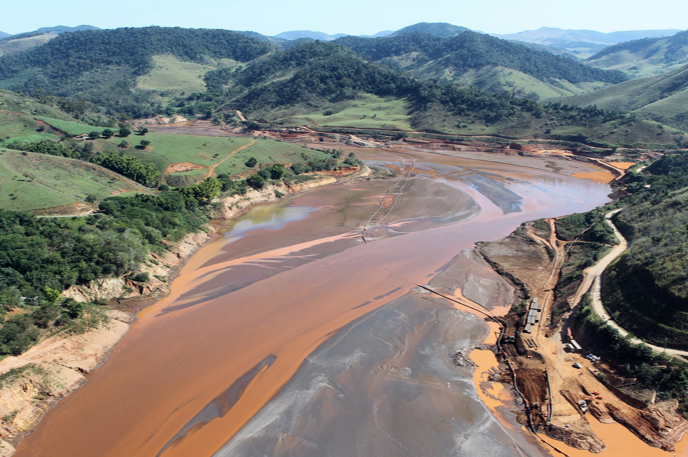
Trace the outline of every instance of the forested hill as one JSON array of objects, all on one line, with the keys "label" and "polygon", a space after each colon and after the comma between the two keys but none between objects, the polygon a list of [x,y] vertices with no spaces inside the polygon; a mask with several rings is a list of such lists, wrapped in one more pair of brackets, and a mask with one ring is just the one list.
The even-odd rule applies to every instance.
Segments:
[{"label": "forested hill", "polygon": [[629,241],[629,250],[605,272],[603,292],[603,300],[606,307],[623,328],[653,344],[664,345],[667,337],[669,346],[688,348],[688,259],[685,254],[688,246],[688,155],[676,154],[663,157],[639,174],[630,174],[630,188],[636,192],[626,200],[624,210],[615,217],[616,224]]},{"label": "forested hill", "polygon": [[447,23],[432,23],[422,22],[405,27],[391,34],[393,36],[398,36],[409,33],[418,32],[422,32],[441,37],[452,37],[467,31],[471,30],[464,27],[454,25]]},{"label": "forested hill", "polygon": [[635,77],[643,77],[656,75],[672,71],[688,63],[688,31],[683,31],[669,37],[655,38],[648,38],[630,41],[610,46],[586,60],[586,63],[597,68],[621,70]]},{"label": "forested hill", "polygon": [[43,45],[22,53],[0,57],[0,87],[11,89],[25,89],[32,90],[40,87],[64,95],[70,95],[76,91],[74,80],[86,73],[124,67],[132,71],[134,75],[143,75],[151,69],[153,55],[170,54],[182,60],[193,61],[205,56],[231,59],[242,62],[247,62],[267,53],[272,49],[269,43],[235,32],[223,30],[148,27],[144,28],[123,28],[111,30],[85,31],[63,34]]},{"label": "forested hill", "polygon": [[679,129],[688,129],[688,117],[686,113],[686,105],[688,101],[688,64],[669,73],[647,78],[636,79],[590,93],[561,100],[562,102],[581,106],[595,105],[601,108],[637,113],[639,115]]},{"label": "forested hill", "polygon": [[451,38],[438,37],[422,32],[407,33],[402,35],[371,39],[347,37],[336,40],[335,43],[349,47],[366,59],[382,63],[393,68],[403,69],[407,71],[416,70],[419,76],[433,76],[437,74],[436,67],[440,66],[451,71],[453,76],[460,76],[472,70],[478,70],[488,67],[501,67],[513,69],[544,81],[550,78],[565,80],[572,83],[589,82],[619,83],[627,79],[622,73],[615,71],[605,71],[583,65],[572,60],[529,48],[522,45],[475,32],[466,31]]},{"label": "forested hill", "polygon": [[364,60],[348,49],[332,43],[320,42],[305,42],[284,52],[272,54],[238,72],[218,70],[206,74],[206,82],[213,90],[212,100],[223,100],[223,109],[231,113],[236,109],[242,110],[253,118],[277,119],[286,112],[294,114],[319,110],[325,106],[339,104],[343,107],[356,104],[358,99],[366,94],[403,101],[409,117],[413,116],[415,126],[422,128],[436,128],[431,113],[441,112],[446,118],[461,118],[464,122],[522,124],[536,118],[545,123],[550,117],[564,124],[583,125],[594,125],[622,118],[622,114],[599,110],[593,107],[577,108],[558,105],[544,105],[506,93],[499,94],[480,91],[456,85],[415,79],[406,74]]}]

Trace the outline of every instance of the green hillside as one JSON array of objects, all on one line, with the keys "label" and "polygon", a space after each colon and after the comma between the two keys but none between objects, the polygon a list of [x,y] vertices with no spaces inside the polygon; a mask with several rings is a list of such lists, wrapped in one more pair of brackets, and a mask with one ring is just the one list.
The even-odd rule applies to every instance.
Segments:
[{"label": "green hillside", "polygon": [[[554,104],[537,104],[535,100],[585,92],[625,78],[622,74],[586,67],[573,61],[485,35],[467,31],[448,39],[416,31],[382,39],[345,38],[335,43],[303,41],[281,51],[270,43],[228,31],[149,27],[145,28],[89,31],[61,35],[44,45],[16,55],[0,57],[0,84],[31,90],[42,104],[66,111],[61,115],[23,110],[25,114],[36,115],[51,127],[73,135],[117,127],[122,120],[165,114],[208,118],[226,113],[231,123],[249,128],[272,123],[274,128],[308,122],[323,126],[411,130],[462,135],[499,135],[511,138],[540,138],[573,141],[601,147],[650,145],[659,147],[674,144],[674,131],[656,131],[656,126],[638,122],[619,112]],[[234,110],[242,110],[251,120],[242,124],[234,117]],[[75,126],[67,113],[80,119]],[[392,69],[395,65],[406,72]],[[59,95],[46,95],[51,90]]]},{"label": "green hillside", "polygon": [[563,99],[562,102],[573,104],[580,106],[593,105],[606,109],[617,110],[636,113],[640,116],[684,130],[688,129],[688,116],[686,116],[686,102],[688,102],[688,64],[679,69],[663,75],[629,81],[590,93],[574,97]]},{"label": "green hillside", "polygon": [[5,90],[0,89],[0,111],[6,111],[22,113],[27,115],[44,116],[64,120],[74,119],[71,115],[63,111],[59,106],[55,106],[41,102],[36,98]]},{"label": "green hillside", "polygon": [[647,168],[642,174],[633,176],[631,187],[639,191],[626,203],[624,210],[615,217],[615,222],[629,242],[629,249],[604,273],[603,301],[611,315],[626,329],[654,344],[663,345],[665,336],[670,345],[688,348],[688,259],[686,252],[688,245],[688,155],[678,154],[665,157]]},{"label": "green hillside", "polygon": [[589,58],[611,45],[638,39],[672,36],[681,30],[676,29],[621,31],[605,33],[589,30],[577,30],[543,27],[536,30],[530,30],[512,34],[498,35],[500,38],[542,45],[558,51],[570,53],[581,59]]},{"label": "green hillside", "polygon": [[[155,80],[156,61],[153,56],[171,56],[183,62],[192,62],[214,68],[225,58],[237,62],[247,62],[267,53],[274,47],[270,44],[235,32],[222,30],[147,27],[143,28],[125,28],[61,34],[44,45],[22,52],[0,57],[0,88],[30,91],[42,90],[66,97],[77,95],[81,98],[136,117],[150,117],[160,112],[159,97],[170,96],[164,93],[171,87],[184,89],[177,83],[167,81],[157,90],[145,90],[151,86],[136,78],[152,73]],[[142,84],[143,88],[137,89],[137,84]]]},{"label": "green hillside", "polygon": [[601,71],[581,64],[571,59],[558,56],[520,44],[499,39],[488,35],[466,31],[451,38],[438,37],[422,32],[416,32],[373,39],[350,37],[340,38],[334,42],[350,48],[366,59],[383,64],[393,69],[400,69],[422,79],[441,79],[473,86],[483,90],[516,92],[520,95],[536,99],[578,94],[606,85],[620,82],[626,79],[621,73]]},{"label": "green hillside", "polygon": [[217,59],[205,58],[202,62],[184,61],[172,55],[157,55],[152,57],[153,61],[153,69],[145,75],[138,78],[136,88],[144,90],[156,91],[172,91],[175,95],[185,93],[204,92],[206,88],[202,77],[209,71],[221,68],[235,68],[240,65],[237,61],[230,59]]},{"label": "green hillside", "polygon": [[150,193],[148,189],[94,164],[77,160],[36,153],[14,151],[0,148],[0,208],[5,210],[24,211],[35,211],[79,203],[83,203],[88,195],[92,195],[98,200],[127,192],[141,192]]},{"label": "green hillside", "polygon": [[43,44],[58,36],[56,33],[47,33],[28,37],[4,40],[0,41],[0,56],[22,52]]},{"label": "green hillside", "polygon": [[622,43],[608,47],[586,60],[585,63],[593,67],[610,70],[620,70],[634,77],[641,78],[670,72],[688,64],[688,30],[669,37],[659,38],[648,38]]},{"label": "green hillside", "polygon": [[[259,164],[292,163],[290,164],[305,163],[312,159],[325,160],[330,157],[316,150],[308,149],[289,143],[268,139],[214,137],[190,135],[168,134],[152,132],[143,137],[135,136],[127,138],[131,147],[124,149],[116,147],[123,139],[115,137],[107,140],[101,139],[91,142],[97,151],[118,151],[137,158],[143,163],[152,165],[164,175],[163,180],[173,186],[187,186],[205,179],[213,166],[213,177],[220,174],[235,175],[253,170],[245,164],[253,156]],[[150,141],[150,145],[143,149],[135,148],[140,139]],[[167,168],[174,164],[179,164],[178,168]]]},{"label": "green hillside", "polygon": [[[221,102],[219,110],[232,114],[237,108],[250,118],[277,128],[281,125],[300,125],[313,121],[320,126],[415,130],[462,135],[500,135],[512,138],[539,137],[603,145],[673,144],[673,132],[663,132],[657,135],[657,126],[643,123],[617,112],[603,111],[593,107],[580,108],[558,104],[542,104],[507,93],[493,93],[436,81],[424,81],[413,78],[407,74],[365,61],[351,50],[332,43],[306,42],[285,51],[271,54],[237,72],[211,71],[205,75],[206,83],[212,92],[214,102]],[[182,110],[200,111],[199,102],[190,96]]]}]

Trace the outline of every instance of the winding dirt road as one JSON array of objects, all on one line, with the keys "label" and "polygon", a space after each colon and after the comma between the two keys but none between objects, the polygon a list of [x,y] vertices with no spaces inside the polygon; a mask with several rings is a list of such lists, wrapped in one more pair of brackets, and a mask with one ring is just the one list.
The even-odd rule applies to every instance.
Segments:
[{"label": "winding dirt road", "polygon": [[[621,209],[617,209],[606,214],[606,222],[614,231],[620,243],[616,246],[602,259],[596,264],[590,267],[583,272],[584,276],[584,280],[574,298],[575,301],[574,306],[578,303],[581,297],[590,287],[592,281],[592,294],[591,301],[594,312],[610,326],[617,329],[622,336],[626,336],[630,333],[624,329],[613,320],[606,311],[601,299],[601,276],[605,269],[627,249],[628,245],[627,241],[612,222],[611,217],[615,214],[621,211]],[[663,352],[675,356],[688,356],[688,351],[669,349],[648,344],[655,352]],[[645,343],[636,337],[631,336],[630,341],[636,344]]]}]

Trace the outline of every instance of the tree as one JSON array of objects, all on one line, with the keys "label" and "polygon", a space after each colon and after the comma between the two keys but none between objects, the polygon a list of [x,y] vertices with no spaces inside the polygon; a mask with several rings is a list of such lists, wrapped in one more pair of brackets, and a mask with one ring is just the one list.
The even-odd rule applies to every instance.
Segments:
[{"label": "tree", "polygon": [[110,129],[104,129],[102,132],[102,136],[107,139],[111,138],[114,135],[114,131]]},{"label": "tree", "polygon": [[120,137],[127,137],[132,133],[130,129],[126,127],[123,127],[119,129],[119,133],[118,131]]},{"label": "tree", "polygon": [[152,143],[148,140],[142,140],[141,139],[140,144],[144,149]]},{"label": "tree", "polygon": [[259,171],[258,172],[257,174],[261,176],[264,180],[268,181],[271,177],[271,171],[268,169],[263,169]]},{"label": "tree", "polygon": [[141,272],[130,278],[132,281],[137,282],[147,282],[151,279],[148,272]]},{"label": "tree", "polygon": [[284,176],[285,170],[285,169],[284,165],[280,164],[276,164],[270,169],[271,177],[272,179],[276,180],[280,179]]},{"label": "tree", "polygon": [[256,158],[254,157],[250,157],[245,163],[246,166],[250,168],[252,168],[256,166],[258,162]]},{"label": "tree", "polygon": [[186,187],[180,190],[179,192],[186,197],[190,197],[201,202],[209,202],[221,192],[222,186],[222,182],[216,178],[210,176],[203,181],[192,186]]},{"label": "tree", "polygon": [[92,194],[88,194],[85,198],[84,200],[89,203],[94,203],[97,199],[97,197],[96,196]]},{"label": "tree", "polygon": [[261,189],[265,186],[266,182],[264,178],[260,175],[256,173],[252,175],[246,179],[246,183],[251,187],[255,189]]},{"label": "tree", "polygon": [[76,301],[72,299],[67,299],[62,305],[65,311],[65,313],[69,318],[74,319],[79,318],[83,314],[84,308],[84,304]]},{"label": "tree", "polygon": [[145,127],[142,126],[137,129],[137,134],[143,136],[147,134],[148,133],[148,129]]},{"label": "tree", "polygon": [[129,147],[129,145],[127,141],[126,140],[122,140],[118,145],[119,148],[121,148],[125,149]]},{"label": "tree", "polygon": [[61,295],[60,291],[46,286],[44,289],[44,294],[46,299],[51,303],[55,303],[61,296]]},{"label": "tree", "polygon": [[100,133],[96,131],[93,131],[88,134],[89,139],[94,140],[99,138],[100,137]]}]

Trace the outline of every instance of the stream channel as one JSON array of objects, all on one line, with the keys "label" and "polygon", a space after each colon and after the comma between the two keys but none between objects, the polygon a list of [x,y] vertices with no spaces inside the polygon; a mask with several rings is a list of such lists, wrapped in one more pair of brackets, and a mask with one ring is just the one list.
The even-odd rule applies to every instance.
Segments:
[{"label": "stream channel", "polygon": [[392,152],[370,152],[363,156],[370,165],[395,169],[399,177],[332,185],[254,209],[236,220],[222,223],[219,236],[199,250],[182,269],[171,285],[171,294],[145,310],[103,366],[88,376],[88,383],[48,412],[36,431],[19,444],[17,456],[85,457],[224,456],[486,456],[541,455],[542,449],[517,425],[497,420],[480,400],[472,381],[473,369],[452,364],[452,354],[483,342],[489,331],[485,321],[415,287],[424,283],[470,299],[490,309],[510,305],[515,291],[471,250],[477,242],[503,238],[525,221],[586,211],[608,201],[609,186],[571,177],[564,160],[556,172],[429,153],[397,155]]}]

